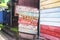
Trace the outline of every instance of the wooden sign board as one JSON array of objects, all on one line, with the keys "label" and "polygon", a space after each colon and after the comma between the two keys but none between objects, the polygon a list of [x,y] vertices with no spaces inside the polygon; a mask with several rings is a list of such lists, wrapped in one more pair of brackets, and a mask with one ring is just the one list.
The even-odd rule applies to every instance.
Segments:
[{"label": "wooden sign board", "polygon": [[33,34],[37,34],[37,18],[35,17],[23,15],[18,15],[20,16],[18,21],[19,25],[18,24],[19,28],[19,32],[23,32]]},{"label": "wooden sign board", "polygon": [[[23,6],[16,5],[15,8],[15,14],[20,15],[18,14],[22,15],[21,14],[25,15],[29,15],[29,13],[30,11],[30,14],[36,16],[37,16],[39,11],[37,10],[39,9],[31,7]],[[24,12],[24,13],[23,14],[23,12]],[[36,15],[34,15],[34,14],[35,14]]]}]

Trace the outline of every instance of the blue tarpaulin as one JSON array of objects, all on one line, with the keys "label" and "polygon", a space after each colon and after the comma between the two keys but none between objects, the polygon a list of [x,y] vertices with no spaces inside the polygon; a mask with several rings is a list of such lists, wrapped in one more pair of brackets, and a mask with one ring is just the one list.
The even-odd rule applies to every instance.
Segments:
[{"label": "blue tarpaulin", "polygon": [[5,10],[4,12],[3,10],[3,23],[5,23],[5,24],[9,22],[9,17],[10,17],[9,13]]},{"label": "blue tarpaulin", "polygon": [[0,23],[3,23],[3,11],[0,11]]},{"label": "blue tarpaulin", "polygon": [[8,15],[7,11],[0,11],[0,23],[5,23],[5,24],[9,22],[9,13]]}]

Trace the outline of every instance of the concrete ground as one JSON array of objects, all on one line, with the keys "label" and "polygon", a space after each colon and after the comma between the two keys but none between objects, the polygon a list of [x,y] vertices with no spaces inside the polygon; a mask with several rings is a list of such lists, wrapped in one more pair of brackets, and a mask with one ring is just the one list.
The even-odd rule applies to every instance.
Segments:
[{"label": "concrete ground", "polygon": [[15,39],[4,33],[3,34],[0,30],[0,40],[17,40]]},{"label": "concrete ground", "polygon": [[[15,40],[17,39],[13,38],[6,34],[1,32],[0,30],[0,40]],[[19,40],[30,40],[28,39],[33,40],[34,40],[33,37],[33,35],[21,34],[19,35],[21,36]],[[37,40],[39,39],[34,39]],[[21,37],[22,37],[22,38],[21,39]]]}]

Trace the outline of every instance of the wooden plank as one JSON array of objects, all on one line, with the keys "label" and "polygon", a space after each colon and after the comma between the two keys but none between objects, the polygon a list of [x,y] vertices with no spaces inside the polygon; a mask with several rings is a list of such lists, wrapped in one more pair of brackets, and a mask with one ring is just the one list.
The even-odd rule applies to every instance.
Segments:
[{"label": "wooden plank", "polygon": [[41,22],[40,20],[40,24],[48,25],[60,27],[60,22]]},{"label": "wooden plank", "polygon": [[53,3],[58,2],[60,1],[60,0],[47,0],[49,1],[42,2],[41,5],[42,6]]},{"label": "wooden plank", "polygon": [[51,13],[60,12],[60,7],[56,8],[54,8],[42,10],[40,10],[40,13]]},{"label": "wooden plank", "polygon": [[48,34],[40,33],[40,36],[42,36],[42,38],[46,38],[52,40],[52,39],[55,40],[59,40],[60,38],[49,35]]},{"label": "wooden plank", "polygon": [[45,21],[50,22],[60,22],[60,18],[40,18],[40,21],[44,21],[43,22]]},{"label": "wooden plank", "polygon": [[40,16],[42,18],[60,18],[60,12],[56,13],[43,13],[45,14],[41,13]]},{"label": "wooden plank", "polygon": [[48,0],[40,0],[40,3],[47,1]]},{"label": "wooden plank", "polygon": [[[40,28],[41,28],[40,31],[42,33],[46,34],[56,37],[58,37],[59,39],[60,35],[60,27],[55,26],[51,26],[42,24]],[[46,28],[47,28],[47,29],[46,30]]]},{"label": "wooden plank", "polygon": [[52,4],[49,5],[41,6],[40,5],[40,9],[45,9],[50,8],[59,7],[60,6],[60,2]]}]

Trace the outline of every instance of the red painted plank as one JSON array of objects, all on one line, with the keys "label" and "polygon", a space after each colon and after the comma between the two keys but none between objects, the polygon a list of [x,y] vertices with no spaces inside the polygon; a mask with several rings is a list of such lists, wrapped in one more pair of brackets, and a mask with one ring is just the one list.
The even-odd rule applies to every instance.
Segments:
[{"label": "red painted plank", "polygon": [[44,25],[40,25],[40,32],[43,33],[56,37],[60,37],[60,27],[54,26]]}]

